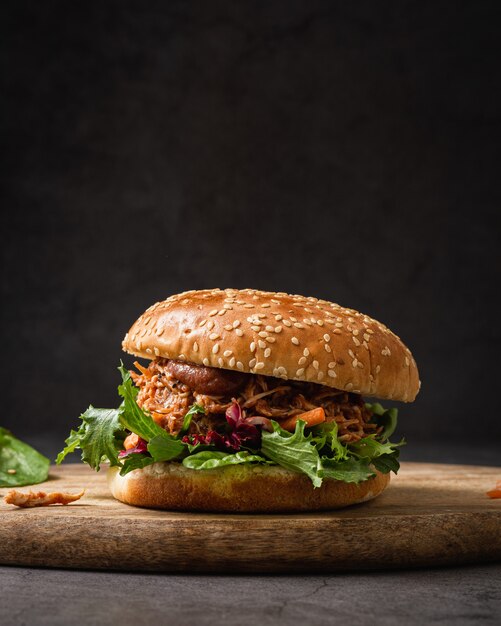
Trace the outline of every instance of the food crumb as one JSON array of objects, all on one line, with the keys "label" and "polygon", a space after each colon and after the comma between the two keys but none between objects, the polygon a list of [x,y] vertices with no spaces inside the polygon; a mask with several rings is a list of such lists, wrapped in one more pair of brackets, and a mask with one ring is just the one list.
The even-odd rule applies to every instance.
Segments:
[{"label": "food crumb", "polygon": [[17,470],[13,469],[8,469],[7,472],[9,474],[16,474],[17,472]]},{"label": "food crumb", "polygon": [[496,498],[501,498],[501,480],[498,480],[496,484],[495,488],[487,492],[486,491],[486,495],[493,499]]},{"label": "food crumb", "polygon": [[4,500],[6,504],[12,504],[19,507],[25,508],[29,508],[41,506],[48,506],[58,504],[67,505],[79,499],[84,495],[85,490],[78,494],[72,494],[56,492],[51,493],[39,492],[36,493],[31,491],[27,493],[20,492],[12,489],[5,497]]}]

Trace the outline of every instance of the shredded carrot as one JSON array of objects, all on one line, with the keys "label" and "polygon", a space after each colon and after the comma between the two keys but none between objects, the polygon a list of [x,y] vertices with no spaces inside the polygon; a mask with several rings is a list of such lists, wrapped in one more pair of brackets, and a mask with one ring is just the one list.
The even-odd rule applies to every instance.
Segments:
[{"label": "shredded carrot", "polygon": [[138,445],[140,439],[138,435],[134,433],[132,433],[126,437],[124,441],[124,449],[127,450],[131,449]]},{"label": "shredded carrot", "polygon": [[151,377],[151,371],[144,367],[136,361],[135,360],[134,365],[144,376]]},{"label": "shredded carrot", "polygon": [[491,498],[501,498],[501,479],[499,482],[498,480],[494,489],[487,492],[485,493]]},{"label": "shredded carrot", "polygon": [[315,425],[319,424],[325,421],[325,412],[323,407],[319,407],[295,416],[289,418],[281,422],[280,423],[281,427],[286,430],[291,431],[295,430],[296,423],[300,420],[306,422],[306,427],[311,427]]}]

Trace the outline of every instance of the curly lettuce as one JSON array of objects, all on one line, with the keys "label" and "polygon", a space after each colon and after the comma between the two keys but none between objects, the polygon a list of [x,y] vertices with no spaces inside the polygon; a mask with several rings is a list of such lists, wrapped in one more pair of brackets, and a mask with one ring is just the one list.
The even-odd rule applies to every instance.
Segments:
[{"label": "curly lettuce", "polygon": [[[399,449],[404,443],[393,444],[388,440],[395,429],[397,421],[397,410],[393,408],[386,410],[379,404],[365,405],[372,411],[372,419],[378,426],[378,434],[365,437],[354,443],[345,444],[338,438],[338,425],[328,421],[309,429],[304,421],[298,420],[293,433],[284,430],[277,421],[271,421],[272,431],[263,430],[258,441],[253,439],[243,440],[240,449],[220,450],[226,440],[216,433],[200,442],[193,442],[186,434],[195,415],[205,413],[201,406],[194,404],[185,415],[180,433],[176,436],[169,434],[156,423],[148,412],[139,407],[136,400],[138,392],[128,372],[121,363],[119,370],[123,379],[118,389],[122,402],[117,409],[98,409],[91,406],[80,417],[81,423],[78,429],[71,431],[64,448],[55,461],[60,464],[68,454],[80,449],[82,460],[98,471],[103,462],[120,467],[121,476],[156,462],[176,461],[193,470],[204,470],[244,464],[263,464],[276,465],[307,476],[315,487],[320,487],[326,478],[350,483],[358,483],[374,476],[377,470],[383,473],[399,470]],[[129,433],[136,433],[143,441],[141,449],[122,452],[124,440]]]}]

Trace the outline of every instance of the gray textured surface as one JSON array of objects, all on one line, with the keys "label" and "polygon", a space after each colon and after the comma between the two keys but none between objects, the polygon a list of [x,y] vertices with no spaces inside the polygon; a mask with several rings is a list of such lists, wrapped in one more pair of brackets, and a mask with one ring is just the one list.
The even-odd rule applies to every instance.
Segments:
[{"label": "gray textured surface", "polygon": [[0,607],[0,623],[4,626],[19,626],[30,625],[63,626],[92,624],[134,626],[158,623],[176,626],[200,626],[236,624],[252,626],[278,624],[325,625],[329,624],[370,625],[378,624],[391,625],[452,624],[460,626],[478,624],[498,624],[501,613],[501,564],[460,568],[343,575],[324,577],[272,577],[174,576],[42,570],[0,567],[0,586],[3,598]]}]

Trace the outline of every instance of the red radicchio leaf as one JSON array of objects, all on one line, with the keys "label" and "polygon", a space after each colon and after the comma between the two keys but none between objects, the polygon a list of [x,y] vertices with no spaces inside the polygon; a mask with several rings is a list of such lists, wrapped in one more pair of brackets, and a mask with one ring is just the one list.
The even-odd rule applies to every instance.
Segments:
[{"label": "red radicchio leaf", "polygon": [[127,450],[123,450],[119,452],[118,457],[123,458],[128,456],[132,454],[141,453],[147,453],[147,443],[144,439],[139,439],[137,445]]},{"label": "red radicchio leaf", "polygon": [[240,405],[234,400],[226,412],[226,419],[231,428],[230,434],[221,434],[213,430],[208,431],[206,435],[197,434],[187,435],[183,437],[182,442],[194,445],[200,444],[213,445],[217,448],[224,451],[230,449],[236,451],[240,450],[242,445],[253,448],[259,448],[261,440],[261,432],[252,422],[244,417]]}]

